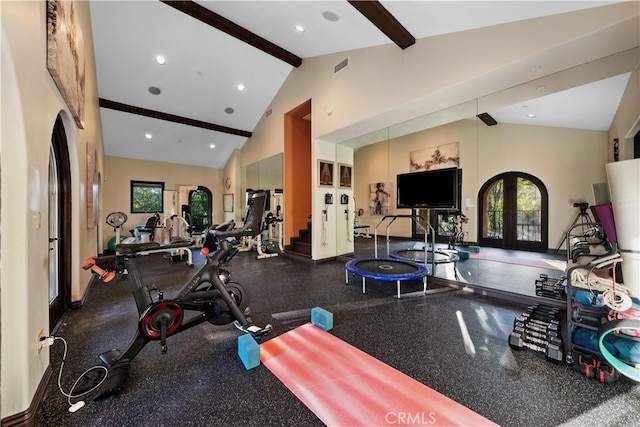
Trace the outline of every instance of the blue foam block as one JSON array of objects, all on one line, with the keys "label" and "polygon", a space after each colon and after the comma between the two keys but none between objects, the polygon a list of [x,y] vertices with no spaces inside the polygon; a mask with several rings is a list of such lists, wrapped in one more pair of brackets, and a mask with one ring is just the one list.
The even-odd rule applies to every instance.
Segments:
[{"label": "blue foam block", "polygon": [[333,328],[333,314],[326,310],[319,307],[314,307],[311,311],[311,322],[315,325],[326,331],[327,331]]},{"label": "blue foam block", "polygon": [[470,256],[470,251],[458,250],[458,255],[460,258],[461,259],[468,259]]},{"label": "blue foam block", "polygon": [[471,244],[468,248],[470,252],[479,253],[480,251],[480,247],[478,246],[471,246]]},{"label": "blue foam block", "polygon": [[247,370],[254,368],[260,365],[260,348],[258,344],[252,336],[248,334],[238,336],[238,353],[240,358],[244,365]]}]

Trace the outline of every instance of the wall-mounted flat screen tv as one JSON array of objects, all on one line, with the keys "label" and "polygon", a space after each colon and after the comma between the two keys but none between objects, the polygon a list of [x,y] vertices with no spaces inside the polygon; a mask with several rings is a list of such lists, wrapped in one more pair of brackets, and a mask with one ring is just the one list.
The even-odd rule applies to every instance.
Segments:
[{"label": "wall-mounted flat screen tv", "polygon": [[451,168],[423,171],[401,174],[397,174],[397,208],[455,210],[459,209],[459,188],[461,171],[456,167]]}]

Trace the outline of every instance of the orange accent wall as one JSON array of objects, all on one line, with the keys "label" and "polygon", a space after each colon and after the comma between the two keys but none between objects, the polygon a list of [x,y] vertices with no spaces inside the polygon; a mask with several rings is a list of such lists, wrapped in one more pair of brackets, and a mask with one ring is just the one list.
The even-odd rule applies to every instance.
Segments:
[{"label": "orange accent wall", "polygon": [[284,115],[284,156],[283,164],[284,174],[283,178],[284,184],[284,219],[284,238],[285,244],[289,244],[291,237],[298,236],[300,230],[307,228],[312,207],[311,198],[312,190],[311,161],[312,157],[311,148],[311,121],[303,118],[311,114],[311,99],[299,106]]}]

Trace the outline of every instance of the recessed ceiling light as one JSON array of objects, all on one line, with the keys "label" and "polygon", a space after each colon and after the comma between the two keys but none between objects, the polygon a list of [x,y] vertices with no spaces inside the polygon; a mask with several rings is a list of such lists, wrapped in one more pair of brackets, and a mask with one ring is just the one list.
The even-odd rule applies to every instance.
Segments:
[{"label": "recessed ceiling light", "polygon": [[233,114],[234,113],[234,109],[230,107],[228,107],[224,109],[225,113],[229,114]]},{"label": "recessed ceiling light", "polygon": [[327,20],[333,22],[337,22],[339,19],[338,15],[335,14],[335,13],[328,11],[326,11],[322,13],[322,16]]},{"label": "recessed ceiling light", "polygon": [[215,148],[215,144],[210,144],[209,147],[210,148],[212,149]]},{"label": "recessed ceiling light", "polygon": [[155,60],[158,64],[163,65],[165,64],[166,60],[166,58],[165,57],[161,55],[157,55],[155,58]]},{"label": "recessed ceiling light", "polygon": [[536,115],[534,114],[527,114],[527,117],[532,118],[536,118]]},{"label": "recessed ceiling light", "polygon": [[146,139],[152,139],[152,134],[148,133],[146,133],[145,136]]},{"label": "recessed ceiling light", "polygon": [[148,89],[149,92],[154,95],[160,95],[162,91],[160,88],[154,86],[150,86]]},{"label": "recessed ceiling light", "polygon": [[241,83],[239,83],[238,85],[237,83],[236,89],[240,92],[244,91],[245,89],[245,85]]},{"label": "recessed ceiling light", "polygon": [[305,28],[301,25],[299,24],[295,26],[295,30],[298,32],[304,32],[305,30]]}]

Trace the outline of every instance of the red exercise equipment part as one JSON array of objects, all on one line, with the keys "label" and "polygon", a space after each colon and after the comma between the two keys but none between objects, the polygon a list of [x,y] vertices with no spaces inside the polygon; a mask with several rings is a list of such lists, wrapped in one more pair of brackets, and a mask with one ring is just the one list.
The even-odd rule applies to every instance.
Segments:
[{"label": "red exercise equipment part", "polygon": [[85,270],[90,270],[98,275],[101,280],[106,283],[114,279],[116,275],[115,271],[108,271],[103,269],[96,264],[96,256],[90,256],[81,267]]}]

